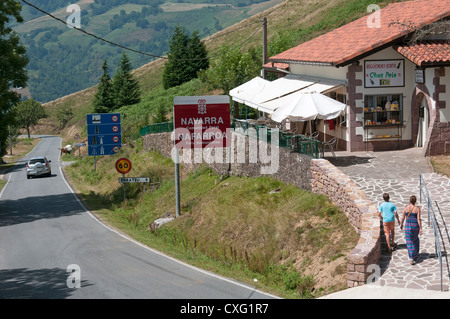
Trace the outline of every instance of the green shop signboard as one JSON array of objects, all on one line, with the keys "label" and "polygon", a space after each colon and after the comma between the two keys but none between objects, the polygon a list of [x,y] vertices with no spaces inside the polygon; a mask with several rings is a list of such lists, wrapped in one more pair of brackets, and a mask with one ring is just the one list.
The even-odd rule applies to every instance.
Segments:
[{"label": "green shop signboard", "polygon": [[404,78],[405,68],[403,59],[396,60],[366,60],[364,64],[365,80],[365,87],[368,88],[391,87],[402,87],[405,85]]}]

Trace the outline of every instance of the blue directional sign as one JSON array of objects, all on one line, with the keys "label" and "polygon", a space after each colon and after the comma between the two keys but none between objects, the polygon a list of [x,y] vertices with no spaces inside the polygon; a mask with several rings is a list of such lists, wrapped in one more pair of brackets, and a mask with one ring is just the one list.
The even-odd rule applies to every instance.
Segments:
[{"label": "blue directional sign", "polygon": [[113,155],[117,153],[120,149],[120,146],[108,145],[88,145],[88,152],[89,156],[94,156],[109,155]]},{"label": "blue directional sign", "polygon": [[110,134],[108,135],[88,135],[88,145],[106,144],[115,145],[120,144],[122,143],[122,139],[121,134]]},{"label": "blue directional sign", "polygon": [[103,125],[110,124],[120,124],[121,122],[121,117],[120,113],[102,113],[98,114],[88,114],[87,117],[87,126],[97,124]]},{"label": "blue directional sign", "polygon": [[87,117],[88,150],[88,156],[111,155],[116,154],[122,146],[121,125],[121,118],[120,113],[103,113],[99,114],[88,114]]},{"label": "blue directional sign", "polygon": [[100,135],[117,134],[121,134],[121,125],[119,124],[107,124],[103,125],[93,124],[87,126],[87,134],[90,135]]}]

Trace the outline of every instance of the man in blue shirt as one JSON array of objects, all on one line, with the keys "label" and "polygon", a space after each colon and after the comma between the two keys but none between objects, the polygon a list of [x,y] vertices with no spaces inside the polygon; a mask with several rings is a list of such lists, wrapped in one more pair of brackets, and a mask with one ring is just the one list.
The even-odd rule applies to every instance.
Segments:
[{"label": "man in blue shirt", "polygon": [[395,217],[400,225],[399,215],[398,215],[396,206],[393,203],[389,202],[390,197],[388,193],[384,193],[383,198],[385,202],[380,205],[379,210],[379,216],[383,223],[383,227],[388,247],[388,252],[392,252],[392,249],[396,247],[396,243],[394,242],[395,234]]}]

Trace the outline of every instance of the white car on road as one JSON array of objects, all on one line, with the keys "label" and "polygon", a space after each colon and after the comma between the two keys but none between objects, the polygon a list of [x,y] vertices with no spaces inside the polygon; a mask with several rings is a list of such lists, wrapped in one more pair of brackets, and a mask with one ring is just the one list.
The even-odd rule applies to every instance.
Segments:
[{"label": "white car on road", "polygon": [[50,162],[52,162],[45,157],[32,157],[28,162],[26,168],[27,178],[29,179],[33,176],[40,176],[42,175],[47,176],[51,176],[51,167]]}]

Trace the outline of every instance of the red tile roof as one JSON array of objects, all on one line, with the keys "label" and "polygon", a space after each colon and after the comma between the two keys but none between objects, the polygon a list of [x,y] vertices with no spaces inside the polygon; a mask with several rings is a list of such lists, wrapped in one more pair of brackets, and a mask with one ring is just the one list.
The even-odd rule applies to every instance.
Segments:
[{"label": "red tile roof", "polygon": [[322,63],[337,66],[343,66],[363,57],[373,51],[384,48],[401,41],[403,37],[411,32],[411,25],[415,28],[419,28],[450,16],[450,0],[416,0],[391,4],[380,10],[380,28],[368,28],[368,15],[332,31],[272,57],[269,60],[273,62],[286,63]]},{"label": "red tile roof", "polygon": [[442,64],[446,64],[450,63],[450,46],[449,42],[444,40],[438,41],[425,41],[415,44],[410,45],[408,44],[400,45],[395,47],[398,53],[399,53],[414,63],[419,66]]},{"label": "red tile roof", "polygon": [[287,63],[279,63],[269,62],[265,64],[264,63],[263,68],[271,69],[288,70],[289,68],[289,64]]}]

